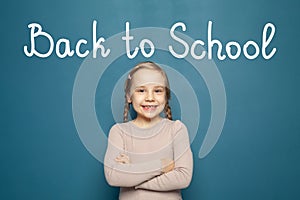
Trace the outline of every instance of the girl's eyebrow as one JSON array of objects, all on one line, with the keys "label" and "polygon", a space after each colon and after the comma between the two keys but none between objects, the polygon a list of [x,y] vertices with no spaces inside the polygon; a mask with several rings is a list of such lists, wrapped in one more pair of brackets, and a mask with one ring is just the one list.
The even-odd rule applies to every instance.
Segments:
[{"label": "girl's eyebrow", "polygon": [[[165,87],[166,86],[157,85],[152,87],[155,89],[159,89],[157,88],[161,89],[164,89]],[[144,85],[140,86],[138,86],[134,89],[147,89],[147,86],[142,86]]]},{"label": "girl's eyebrow", "polygon": [[145,88],[145,86],[138,86],[135,88]]}]

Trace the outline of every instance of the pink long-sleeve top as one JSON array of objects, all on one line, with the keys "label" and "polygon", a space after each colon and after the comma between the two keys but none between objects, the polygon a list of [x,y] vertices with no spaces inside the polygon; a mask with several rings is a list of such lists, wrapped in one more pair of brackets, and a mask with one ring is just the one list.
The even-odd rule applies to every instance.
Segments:
[{"label": "pink long-sleeve top", "polygon": [[[120,187],[119,200],[178,200],[182,199],[180,189],[186,188],[190,184],[193,170],[193,162],[192,153],[190,147],[188,132],[184,124],[180,120],[174,121],[163,119],[159,122],[150,128],[140,128],[131,122],[117,124],[112,127],[109,134],[108,145],[105,157],[104,168],[106,180],[112,186]],[[162,164],[161,159],[170,159],[175,161],[175,166],[172,171],[165,173],[162,172]],[[122,153],[126,154],[131,159],[129,164],[116,163],[115,158]]]}]

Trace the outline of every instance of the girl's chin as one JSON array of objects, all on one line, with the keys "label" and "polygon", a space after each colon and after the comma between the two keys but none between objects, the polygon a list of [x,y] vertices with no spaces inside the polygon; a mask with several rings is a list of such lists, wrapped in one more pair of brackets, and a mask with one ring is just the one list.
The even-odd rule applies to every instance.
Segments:
[{"label": "girl's chin", "polygon": [[143,116],[140,120],[138,120],[144,124],[150,124],[155,123],[159,121],[160,121],[160,116],[150,117]]},{"label": "girl's chin", "polygon": [[151,112],[153,113],[149,112],[148,113],[142,112],[144,113],[138,114],[138,118],[139,117],[143,118],[148,121],[153,120],[155,120],[161,118],[160,113],[158,113],[154,112],[156,113]]}]

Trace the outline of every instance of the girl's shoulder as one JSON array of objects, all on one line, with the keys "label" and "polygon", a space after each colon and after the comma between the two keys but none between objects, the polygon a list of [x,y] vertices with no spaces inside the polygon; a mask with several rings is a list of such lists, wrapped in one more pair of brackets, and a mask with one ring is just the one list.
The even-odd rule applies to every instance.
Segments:
[{"label": "girl's shoulder", "polygon": [[123,122],[119,123],[115,123],[114,126],[113,124],[110,130],[111,131],[118,131],[126,129],[130,126],[130,122]]},{"label": "girl's shoulder", "polygon": [[175,132],[177,132],[181,130],[187,130],[187,129],[184,123],[180,120],[172,120],[166,119],[166,123],[169,127],[170,128]]},{"label": "girl's shoulder", "polygon": [[123,138],[125,134],[123,133],[128,133],[130,129],[129,128],[129,122],[124,122],[126,123],[116,123],[110,128],[108,136],[110,137],[114,137]]}]

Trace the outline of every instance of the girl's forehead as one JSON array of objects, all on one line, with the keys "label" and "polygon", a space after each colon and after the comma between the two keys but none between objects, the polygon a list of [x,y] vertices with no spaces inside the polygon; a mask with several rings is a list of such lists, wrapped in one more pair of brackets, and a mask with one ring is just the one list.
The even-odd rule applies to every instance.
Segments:
[{"label": "girl's forehead", "polygon": [[161,72],[155,70],[147,69],[140,69],[134,73],[132,83],[136,86],[140,86],[144,85],[149,84],[149,83],[158,85],[162,86],[166,86],[165,83],[165,79]]}]

